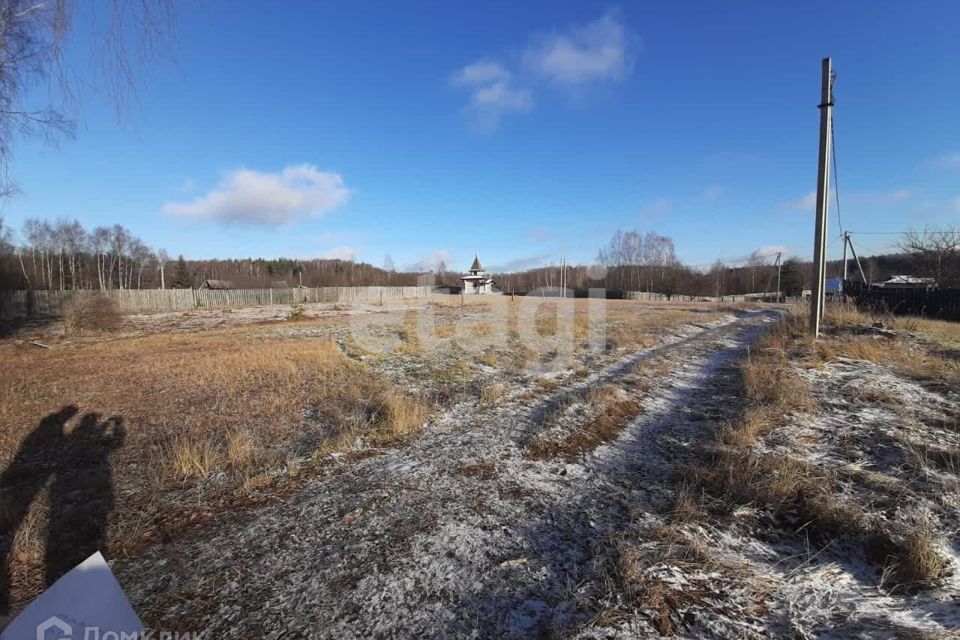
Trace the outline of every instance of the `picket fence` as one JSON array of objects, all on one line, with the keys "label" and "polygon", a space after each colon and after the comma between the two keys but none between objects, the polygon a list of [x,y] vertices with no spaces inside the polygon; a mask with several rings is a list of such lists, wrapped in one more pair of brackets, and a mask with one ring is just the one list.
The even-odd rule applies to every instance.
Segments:
[{"label": "picket fence", "polygon": [[122,312],[148,312],[181,311],[199,308],[228,308],[277,304],[359,302],[379,302],[384,300],[422,297],[431,294],[431,287],[419,286],[389,287],[368,286],[364,287],[335,287],[272,289],[244,289],[226,290],[192,289],[96,290],[0,290],[0,318],[60,316],[71,299],[78,296],[103,296],[112,300]]}]

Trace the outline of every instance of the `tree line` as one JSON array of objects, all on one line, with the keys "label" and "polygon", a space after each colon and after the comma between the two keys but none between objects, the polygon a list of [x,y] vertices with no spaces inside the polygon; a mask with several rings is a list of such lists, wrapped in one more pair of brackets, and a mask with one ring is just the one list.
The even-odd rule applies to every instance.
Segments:
[{"label": "tree line", "polygon": [[[728,265],[718,261],[707,269],[699,269],[682,264],[677,257],[673,239],[652,231],[644,233],[638,230],[617,230],[606,245],[600,248],[595,265],[567,266],[565,276],[567,289],[603,288],[614,291],[637,291],[658,293],[670,297],[677,295],[702,296],[721,296],[776,291],[778,270],[771,256],[756,255],[742,261],[742,266]],[[501,289],[508,292],[526,292],[544,288],[560,287],[561,281],[561,268],[556,266],[533,268],[520,272],[495,274],[494,278]],[[803,288],[807,268],[800,260],[784,261],[780,275],[782,291],[797,290],[791,295],[798,295]]]},{"label": "tree line", "polygon": [[[259,288],[291,286],[410,286],[424,280],[421,273],[396,271],[388,256],[382,269],[367,263],[336,259],[250,259],[172,260],[166,249],[154,249],[121,225],[101,226],[88,231],[76,220],[61,219],[53,222],[31,219],[23,223],[18,244],[0,216],[0,289],[130,289],[199,287],[206,279],[227,281],[232,288]],[[565,279],[568,289],[602,288],[623,291],[647,291],[666,295],[719,296],[776,291],[778,272],[772,256],[754,255],[730,265],[719,261],[704,269],[681,264],[671,238],[652,231],[617,231],[599,251],[595,265],[567,265]],[[960,228],[905,233],[899,244],[902,253],[860,257],[866,281],[876,283],[898,273],[928,277],[939,288],[960,288]],[[501,292],[523,292],[561,286],[561,268],[552,266],[492,275]],[[784,260],[779,273],[781,291],[790,296],[809,288],[809,263],[794,259]],[[461,274],[442,265],[427,279],[441,286],[459,286]],[[842,274],[842,261],[828,262],[829,274]],[[847,265],[851,278],[860,277],[857,265],[852,261]]]},{"label": "tree line", "polygon": [[165,249],[154,249],[121,225],[103,226],[88,230],[77,220],[62,219],[52,222],[29,218],[21,229],[21,241],[14,244],[12,232],[0,217],[0,289],[52,289],[56,290],[182,288],[198,287],[207,279],[227,281],[232,288],[263,288],[298,285],[311,286],[408,286],[417,284],[417,274],[376,267],[366,263],[335,259],[315,259],[307,260],[247,258],[243,259],[186,260],[182,256],[173,261]]}]

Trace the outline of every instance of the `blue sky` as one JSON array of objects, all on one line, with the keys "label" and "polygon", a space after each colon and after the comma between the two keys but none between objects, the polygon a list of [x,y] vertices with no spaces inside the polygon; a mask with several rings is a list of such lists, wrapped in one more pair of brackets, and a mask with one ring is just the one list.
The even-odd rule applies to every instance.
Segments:
[{"label": "blue sky", "polygon": [[[17,228],[27,217],[75,217],[89,227],[120,222],[153,246],[192,258],[353,256],[379,265],[389,253],[398,267],[429,266],[442,257],[453,268],[466,268],[476,250],[487,265],[519,268],[556,261],[588,262],[616,228],[651,230],[673,237],[679,257],[692,265],[739,258],[777,246],[808,257],[812,246],[811,191],[815,188],[820,58],[831,55],[838,75],[835,109],[842,219],[847,229],[879,232],[960,222],[960,2],[823,2],[787,3],[643,2],[604,5],[592,2],[207,2],[179,4],[174,58],[150,65],[131,115],[118,123],[113,107],[90,89],[83,94],[76,138],[52,148],[35,139],[17,142],[12,173],[23,193],[4,206],[8,224]],[[68,52],[82,59],[88,50],[81,20]],[[882,249],[887,236],[860,236],[863,249]]]}]

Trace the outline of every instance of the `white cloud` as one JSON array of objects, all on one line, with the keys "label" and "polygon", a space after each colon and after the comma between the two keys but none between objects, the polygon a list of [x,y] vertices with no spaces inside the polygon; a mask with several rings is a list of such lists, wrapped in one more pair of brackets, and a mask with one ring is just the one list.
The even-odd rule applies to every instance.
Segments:
[{"label": "white cloud", "polygon": [[348,246],[340,246],[329,249],[320,255],[320,259],[336,259],[350,261],[354,260],[358,254],[356,250]]},{"label": "white cloud", "polygon": [[960,153],[952,153],[948,154],[945,154],[937,158],[936,164],[942,167],[949,168],[960,168]]},{"label": "white cloud", "polygon": [[445,264],[448,269],[456,269],[452,265],[452,255],[447,249],[439,249],[428,254],[422,257],[418,261],[408,265],[403,269],[406,271],[435,271],[440,267],[441,263]]},{"label": "white cloud", "polygon": [[800,199],[784,203],[780,205],[780,209],[807,212],[812,212],[815,210],[816,202],[816,192],[815,190],[808,193]]},{"label": "white cloud", "polygon": [[464,112],[479,131],[488,132],[496,130],[506,114],[528,112],[534,108],[534,86],[538,83],[546,82],[571,88],[602,81],[622,80],[629,72],[632,63],[634,44],[639,39],[623,26],[618,12],[609,12],[597,20],[564,33],[555,33],[531,37],[520,57],[520,65],[515,68],[489,58],[481,58],[456,71],[451,77],[451,85],[470,91],[470,100]]},{"label": "white cloud", "polygon": [[526,235],[527,239],[535,241],[544,241],[548,239],[551,235],[550,231],[544,226],[539,226],[528,231]]},{"label": "white cloud", "polygon": [[563,34],[557,33],[534,37],[522,56],[524,67],[558,85],[573,86],[596,81],[613,80],[622,80],[628,73],[632,64],[632,45],[636,38],[622,24],[617,12],[609,12],[597,20]]},{"label": "white cloud", "polygon": [[794,203],[794,208],[797,209],[806,211],[814,209],[816,205],[816,198],[817,194],[816,191],[811,191],[800,200]]},{"label": "white cloud", "polygon": [[908,189],[897,189],[880,195],[880,200],[883,202],[887,202],[891,203],[896,202],[901,202],[910,198],[914,193]]},{"label": "white cloud", "polygon": [[664,214],[669,210],[670,202],[667,198],[660,198],[642,207],[640,211],[640,216],[645,219],[654,218]]},{"label": "white cloud", "polygon": [[533,255],[510,260],[502,264],[493,265],[488,268],[490,272],[506,273],[526,270],[545,266],[549,264],[552,257],[556,263],[556,257],[548,254],[541,254],[539,255]]},{"label": "white cloud", "polygon": [[720,199],[725,194],[725,188],[719,185],[712,185],[707,187],[701,195],[701,199],[708,202],[714,202]]},{"label": "white cloud", "polygon": [[467,88],[471,94],[470,101],[466,109],[467,114],[478,130],[485,132],[490,132],[498,128],[504,115],[529,111],[533,106],[533,95],[530,90],[515,86],[511,72],[498,63],[487,60],[480,60],[464,67],[452,77],[452,83],[456,86]]},{"label": "white cloud", "polygon": [[464,67],[452,77],[453,83],[457,85],[474,87],[507,80],[511,77],[511,73],[499,63],[491,60],[482,59]]},{"label": "white cloud", "polygon": [[188,202],[170,202],[163,206],[164,213],[192,218],[213,220],[225,223],[241,223],[271,226],[289,224],[299,218],[322,215],[343,205],[348,199],[350,193],[339,174],[321,171],[309,164],[287,166],[279,173],[268,173],[245,169],[235,171],[224,177],[218,185],[206,194]]}]

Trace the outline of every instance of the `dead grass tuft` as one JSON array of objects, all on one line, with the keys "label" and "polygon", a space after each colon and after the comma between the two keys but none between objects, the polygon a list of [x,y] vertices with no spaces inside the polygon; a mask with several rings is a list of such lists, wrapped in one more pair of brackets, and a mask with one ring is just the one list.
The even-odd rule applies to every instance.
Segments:
[{"label": "dead grass tuft", "polygon": [[420,430],[423,426],[430,414],[428,406],[417,398],[392,391],[386,391],[381,400],[381,406],[376,419],[377,428],[371,440],[378,444],[391,444]]},{"label": "dead grass tuft", "polygon": [[211,439],[202,438],[191,435],[182,435],[173,439],[166,447],[165,456],[174,476],[183,479],[202,479],[214,472],[220,466],[221,456]]},{"label": "dead grass tuft", "polygon": [[558,322],[557,315],[558,309],[556,303],[544,303],[537,309],[535,317],[535,327],[537,334],[543,337],[555,336],[557,333]]},{"label": "dead grass tuft", "polygon": [[262,457],[259,445],[253,431],[247,428],[235,428],[227,431],[225,451],[227,465],[236,470],[245,470],[255,466]]},{"label": "dead grass tuft", "polygon": [[937,548],[933,533],[928,524],[920,524],[902,536],[893,536],[885,532],[876,532],[867,539],[867,553],[871,561],[881,566],[881,587],[892,592],[911,592],[936,586],[942,578],[948,574],[950,563]]},{"label": "dead grass tuft", "polygon": [[615,401],[620,397],[621,393],[619,389],[616,385],[606,384],[598,387],[594,387],[589,390],[584,399],[587,404],[593,406],[603,406],[611,403]]},{"label": "dead grass tuft", "polygon": [[554,458],[561,458],[569,462],[575,461],[581,456],[594,450],[599,446],[616,438],[619,434],[643,409],[636,400],[618,400],[608,405],[578,428],[559,439],[547,438],[536,439],[527,446],[526,457],[535,460],[542,460]]},{"label": "dead grass tuft", "polygon": [[497,403],[498,400],[504,396],[507,390],[505,385],[498,383],[485,383],[480,389],[480,403],[485,406],[491,406]]},{"label": "dead grass tuft", "polygon": [[394,351],[399,354],[418,355],[423,352],[417,331],[417,316],[415,312],[411,311],[406,313],[403,322],[398,331],[398,335],[400,339],[400,343]]},{"label": "dead grass tuft", "polygon": [[804,527],[816,534],[827,537],[843,533],[862,533],[867,523],[866,515],[859,507],[839,501],[839,476],[816,466],[790,457],[770,454],[763,455],[733,450],[720,451],[714,467],[693,472],[698,484],[726,502],[730,509],[739,505],[750,504],[762,506],[782,515],[794,514],[804,523]]}]

